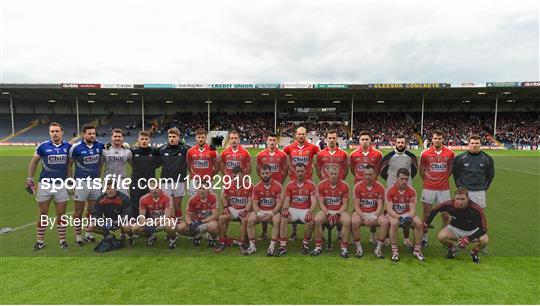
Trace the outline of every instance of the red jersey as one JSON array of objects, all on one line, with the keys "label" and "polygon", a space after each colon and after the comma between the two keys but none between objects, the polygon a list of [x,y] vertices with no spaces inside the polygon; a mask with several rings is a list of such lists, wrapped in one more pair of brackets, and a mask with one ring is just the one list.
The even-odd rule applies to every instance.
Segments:
[{"label": "red jersey", "polygon": [[269,149],[265,149],[257,155],[257,166],[260,168],[262,165],[267,164],[269,165],[271,170],[272,178],[273,179],[280,183],[284,182],[285,176],[285,167],[287,163],[287,155],[282,151],[276,148],[276,149],[272,154]]},{"label": "red jersey", "polygon": [[195,220],[201,221],[211,216],[213,210],[217,209],[217,199],[214,193],[209,193],[206,200],[202,200],[200,196],[197,194],[189,199],[187,211],[195,214]]},{"label": "red jersey", "polygon": [[241,210],[246,208],[248,200],[252,198],[253,188],[253,184],[247,189],[243,187],[243,184],[239,184],[234,180],[228,189],[224,189],[222,192],[228,196],[228,201],[227,205],[228,205],[238,210]]},{"label": "red jersey", "polygon": [[153,199],[150,193],[147,194],[140,198],[139,205],[139,209],[146,209],[146,215],[151,218],[157,218],[165,216],[165,210],[172,206],[172,198],[168,195],[162,192],[161,191],[159,198],[156,200]]},{"label": "red jersey", "polygon": [[362,180],[364,176],[364,167],[367,165],[371,165],[374,167],[376,175],[378,175],[380,171],[380,166],[383,156],[381,152],[377,150],[370,147],[367,153],[362,152],[362,149],[360,148],[351,153],[349,160],[350,166],[355,178],[355,183],[356,183]]},{"label": "red jersey", "polygon": [[198,177],[202,179],[206,176],[209,176],[211,180],[213,174],[213,170],[218,160],[218,156],[216,151],[211,149],[209,145],[205,144],[202,150],[197,145],[189,149],[187,153],[187,160],[188,166],[191,171],[192,178]]},{"label": "red jersey", "polygon": [[303,184],[293,179],[286,187],[285,196],[290,197],[290,207],[298,209],[309,209],[311,206],[311,196],[317,196],[316,187],[314,183],[308,180],[304,180]]},{"label": "red jersey", "polygon": [[306,141],[301,147],[296,141],[289,145],[284,148],[284,152],[289,156],[290,163],[289,176],[291,181],[296,180],[295,165],[299,163],[306,165],[306,172],[305,179],[310,180],[312,179],[312,169],[313,159],[315,155],[319,152],[319,147]]},{"label": "red jersey", "polygon": [[410,202],[416,202],[416,192],[414,188],[407,186],[405,190],[401,192],[398,189],[397,183],[391,187],[387,193],[387,201],[392,201],[392,209],[399,215],[405,214],[410,211]]},{"label": "red jersey", "polygon": [[249,174],[248,165],[251,161],[251,156],[247,150],[242,147],[239,144],[236,151],[230,146],[226,149],[222,151],[221,156],[221,161],[224,165],[224,175],[229,175],[232,179],[233,173],[232,169],[236,166],[240,166],[243,170],[244,174]]},{"label": "red jersey", "polygon": [[348,156],[346,152],[336,147],[336,150],[333,152],[329,151],[329,146],[318,153],[317,158],[317,168],[320,169],[321,175],[323,177],[319,178],[322,180],[327,178],[328,170],[328,165],[334,164],[339,167],[339,180],[345,180],[345,172],[348,166]]},{"label": "red jersey", "polygon": [[333,211],[337,211],[341,209],[343,205],[348,204],[343,200],[349,197],[349,186],[343,181],[339,179],[335,186],[332,186],[329,180],[324,180],[319,183],[318,188],[318,196],[323,199],[323,203],[328,210]]},{"label": "red jersey", "polygon": [[354,198],[360,200],[360,208],[362,212],[367,213],[371,213],[375,212],[379,209],[378,204],[378,200],[383,200],[383,204],[384,202],[385,189],[383,185],[376,181],[374,183],[372,187],[368,187],[365,181],[361,181],[355,185],[354,190]]},{"label": "red jersey", "polygon": [[454,152],[443,145],[441,152],[436,152],[434,147],[424,150],[421,155],[421,164],[425,169],[425,173],[423,187],[424,189],[435,190],[449,190],[449,178],[451,174],[454,157]]},{"label": "red jersey", "polygon": [[269,186],[266,186],[262,180],[254,186],[253,191],[253,200],[258,202],[258,206],[261,210],[266,211],[272,211],[281,199],[282,195],[282,188],[281,184],[277,181],[272,179]]}]

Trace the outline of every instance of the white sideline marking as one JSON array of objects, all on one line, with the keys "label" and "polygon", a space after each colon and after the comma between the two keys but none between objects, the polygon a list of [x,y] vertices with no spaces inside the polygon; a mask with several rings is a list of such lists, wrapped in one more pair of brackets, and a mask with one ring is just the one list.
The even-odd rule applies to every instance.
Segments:
[{"label": "white sideline marking", "polygon": [[[31,226],[35,226],[37,221],[36,221],[29,223],[12,229],[10,232],[0,233],[0,235],[6,234],[8,233],[17,231]],[[75,212],[69,212],[65,215],[70,215],[74,213]]]},{"label": "white sideline marking", "polygon": [[540,176],[540,173],[529,172],[527,171],[517,170],[509,168],[501,167],[495,167],[496,169],[500,169],[513,172],[527,174],[531,175]]}]

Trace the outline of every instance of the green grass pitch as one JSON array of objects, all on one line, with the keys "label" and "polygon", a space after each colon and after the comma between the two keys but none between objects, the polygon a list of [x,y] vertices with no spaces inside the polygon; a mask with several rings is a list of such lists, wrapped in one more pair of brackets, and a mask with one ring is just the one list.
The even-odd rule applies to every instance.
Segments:
[{"label": "green grass pitch", "polygon": [[[73,229],[68,229],[69,250],[58,249],[56,230],[46,232],[47,247],[39,252],[30,251],[35,239],[35,225],[25,226],[35,221],[37,214],[35,200],[23,190],[28,162],[34,148],[24,147],[0,147],[0,227],[22,228],[0,236],[0,304],[7,304],[149,304],[214,304],[218,303],[241,304],[279,303],[292,304],[385,304],[390,303],[409,304],[540,304],[540,153],[511,151],[491,152],[495,160],[496,176],[493,184],[487,195],[488,205],[486,212],[490,239],[489,254],[481,254],[481,265],[473,265],[467,252],[460,252],[455,260],[444,259],[446,251],[435,241],[440,219],[436,219],[435,230],[430,231],[430,246],[424,251],[427,261],[419,264],[400,244],[401,262],[394,264],[388,259],[378,260],[371,256],[372,248],[366,241],[367,231],[363,229],[363,242],[366,253],[363,259],[350,258],[344,261],[336,251],[314,258],[301,255],[298,241],[289,245],[289,253],[283,258],[266,258],[267,242],[258,242],[258,254],[249,257],[240,255],[237,248],[229,248],[222,254],[216,254],[205,246],[195,247],[183,236],[176,250],[168,250],[165,239],[159,239],[155,247],[146,247],[142,239],[137,240],[135,247],[104,254],[95,254],[90,246],[79,248],[74,246]],[[420,193],[421,181],[418,176],[413,183]],[[230,228],[233,235],[239,230],[235,222]],[[70,200],[68,211],[73,211],[73,204]],[[385,255],[389,255],[389,248],[384,248]],[[353,182],[349,174],[348,183]],[[421,215],[421,204],[417,211]]]}]

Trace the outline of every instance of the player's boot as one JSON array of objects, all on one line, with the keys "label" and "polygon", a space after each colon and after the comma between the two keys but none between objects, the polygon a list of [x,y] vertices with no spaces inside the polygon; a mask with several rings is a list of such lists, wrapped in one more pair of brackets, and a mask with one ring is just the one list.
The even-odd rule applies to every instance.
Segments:
[{"label": "player's boot", "polygon": [[321,255],[322,251],[321,248],[314,248],[310,253],[309,251],[309,255],[312,256],[317,256]]},{"label": "player's boot", "polygon": [[154,246],[156,242],[157,238],[156,236],[152,234],[147,240],[147,246]]},{"label": "player's boot", "polygon": [[394,262],[398,262],[399,260],[399,253],[395,252],[393,252],[392,255],[391,260]]},{"label": "player's boot", "polygon": [[217,240],[213,238],[209,238],[207,241],[208,245],[207,243],[207,247],[215,247],[217,244]]},{"label": "player's boot", "polygon": [[376,246],[377,244],[377,238],[373,235],[371,235],[369,239],[369,241],[372,245]]},{"label": "player's boot", "polygon": [[426,240],[422,240],[421,242],[421,246],[422,248],[426,248],[429,244],[430,243]]},{"label": "player's boot", "polygon": [[279,257],[285,255],[287,252],[286,248],[282,246],[280,246],[275,253],[276,254],[274,255]]},{"label": "player's boot", "polygon": [[171,250],[176,248],[177,237],[173,237],[175,238],[169,238],[169,244],[168,248],[171,249]]},{"label": "player's boot", "polygon": [[456,253],[457,250],[456,250],[455,246],[451,246],[453,247],[448,248],[448,252],[446,256],[447,259],[453,259],[455,257]]},{"label": "player's boot", "polygon": [[88,243],[92,243],[92,244],[96,242],[96,239],[87,232],[85,234],[84,241]]},{"label": "player's boot", "polygon": [[200,246],[201,242],[201,238],[195,237],[192,240],[192,244],[195,246]]},{"label": "player's boot", "polygon": [[309,248],[310,247],[306,244],[302,243],[302,248],[301,246],[302,254],[305,255],[306,255],[310,253]]},{"label": "player's boot", "polygon": [[34,245],[32,250],[35,251],[42,249],[45,247],[45,243],[43,242],[36,242]]},{"label": "player's boot", "polygon": [[83,247],[84,245],[84,244],[83,240],[76,240],[76,245],[79,247]]},{"label": "player's boot", "polygon": [[362,258],[363,254],[363,249],[361,248],[357,248],[355,253],[355,257],[358,258]]},{"label": "player's boot", "polygon": [[60,248],[64,249],[68,249],[69,247],[69,246],[65,240],[62,240],[59,244]]},{"label": "player's boot", "polygon": [[414,256],[421,262],[425,261],[425,257],[422,253],[421,251],[415,251],[413,252],[413,256]]},{"label": "player's boot", "polygon": [[274,248],[271,248],[269,247],[266,254],[268,257],[274,256]]},{"label": "player's boot", "polygon": [[347,249],[345,248],[341,248],[340,253],[341,257],[344,258],[349,258],[349,254]]},{"label": "player's boot", "polygon": [[252,246],[250,246],[244,251],[244,255],[251,255],[255,253],[256,251],[256,247]]},{"label": "player's boot", "polygon": [[480,260],[478,254],[479,253],[475,253],[471,251],[471,253],[470,253],[472,261],[476,264],[479,264],[480,262]]},{"label": "player's boot", "polygon": [[375,257],[379,259],[383,259],[385,258],[381,250],[379,249],[375,249],[374,254]]},{"label": "player's boot", "polygon": [[220,253],[224,251],[226,247],[227,246],[223,243],[219,243],[215,250],[216,253]]},{"label": "player's boot", "polygon": [[133,247],[135,243],[135,238],[133,237],[129,237],[128,240],[128,245],[131,247]]}]

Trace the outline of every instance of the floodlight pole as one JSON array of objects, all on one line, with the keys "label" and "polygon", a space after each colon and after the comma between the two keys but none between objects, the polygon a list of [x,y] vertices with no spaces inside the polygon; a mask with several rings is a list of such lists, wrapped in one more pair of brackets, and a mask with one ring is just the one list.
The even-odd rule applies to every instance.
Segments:
[{"label": "floodlight pole", "polygon": [[206,102],[207,106],[207,130],[209,134],[211,126],[210,107],[210,101],[208,97],[207,98]]},{"label": "floodlight pole", "polygon": [[77,130],[77,135],[81,132],[80,127],[79,109],[79,100],[77,95],[76,100],[76,114]]},{"label": "floodlight pole", "polygon": [[278,134],[277,133],[277,98],[278,97],[274,96],[274,133]]},{"label": "floodlight pole", "polygon": [[424,109],[425,99],[425,95],[423,92],[422,97],[421,114],[421,124],[420,135],[422,138],[423,140],[424,136],[423,132],[424,120]]},{"label": "floodlight pole", "polygon": [[13,97],[13,96],[12,92],[11,94],[10,92],[10,106],[11,118],[11,122],[12,134],[15,134],[14,117]]},{"label": "floodlight pole", "polygon": [[145,120],[144,103],[144,95],[141,95],[141,125],[142,123],[141,129],[144,130],[145,130]]},{"label": "floodlight pole", "polygon": [[497,119],[498,107],[498,103],[499,95],[497,92],[496,96],[495,111],[494,122],[493,135],[494,140],[496,136]]},{"label": "floodlight pole", "polygon": [[354,92],[351,98],[351,112],[350,121],[351,139],[353,138],[353,130],[354,110]]}]

